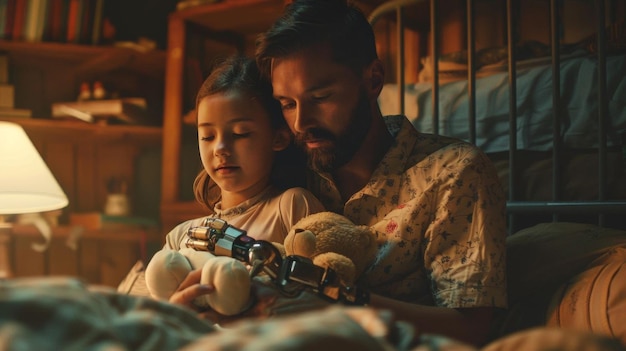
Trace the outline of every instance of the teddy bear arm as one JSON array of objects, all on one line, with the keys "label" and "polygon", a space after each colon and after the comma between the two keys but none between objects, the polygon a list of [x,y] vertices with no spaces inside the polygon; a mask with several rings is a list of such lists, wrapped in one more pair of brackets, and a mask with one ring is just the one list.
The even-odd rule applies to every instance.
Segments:
[{"label": "teddy bear arm", "polygon": [[326,252],[314,257],[313,262],[315,265],[326,268],[330,268],[335,271],[337,275],[344,285],[352,285],[356,280],[356,268],[353,262],[347,257],[343,255],[337,253],[331,252]]},{"label": "teddy bear arm", "polygon": [[251,280],[248,269],[243,263],[233,258],[224,256],[218,256],[204,263],[201,278],[201,283],[214,286],[215,291],[209,294],[197,298],[194,302],[201,306],[206,306],[223,315],[234,315],[242,312],[250,306],[251,296]]}]

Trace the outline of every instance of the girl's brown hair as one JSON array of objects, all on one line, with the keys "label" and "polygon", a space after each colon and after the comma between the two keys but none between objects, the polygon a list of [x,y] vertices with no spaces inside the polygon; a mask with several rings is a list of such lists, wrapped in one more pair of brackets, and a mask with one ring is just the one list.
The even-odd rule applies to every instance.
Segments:
[{"label": "girl's brown hair", "polygon": [[[241,55],[235,55],[224,60],[213,69],[200,88],[196,97],[196,111],[200,101],[208,96],[236,91],[258,101],[261,106],[265,109],[270,119],[271,124],[274,129],[288,128],[282,114],[280,103],[273,97],[271,83],[261,75],[254,60]],[[296,186],[304,186],[305,182],[306,154],[292,143],[284,150],[278,151],[275,158],[271,176],[271,184],[281,189],[285,189]],[[196,177],[193,185],[193,189],[196,200],[205,206],[212,212],[215,205],[221,198],[221,191],[215,182],[211,178],[203,168]]]}]

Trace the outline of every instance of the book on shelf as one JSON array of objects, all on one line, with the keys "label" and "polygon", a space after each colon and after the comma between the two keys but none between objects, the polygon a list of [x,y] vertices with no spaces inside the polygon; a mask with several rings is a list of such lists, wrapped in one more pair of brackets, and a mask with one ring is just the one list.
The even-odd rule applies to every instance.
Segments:
[{"label": "book on shelf", "polygon": [[10,39],[17,40],[23,40],[23,33],[24,21],[26,14],[26,10],[27,0],[16,0],[14,6],[13,12],[15,16],[12,16],[12,24],[13,26],[11,30],[11,35]]},{"label": "book on shelf", "polygon": [[45,22],[45,18],[47,17],[47,12],[48,0],[28,0],[25,13],[23,33],[23,40],[33,42],[41,41],[43,34]]},{"label": "book on shelf", "polygon": [[67,27],[67,17],[69,4],[69,0],[49,0],[48,11],[43,34],[43,41],[65,42]]},{"label": "book on shelf", "polygon": [[63,118],[72,117],[90,123],[103,122],[107,123],[111,120],[119,121],[131,124],[143,124],[148,122],[147,117],[147,104],[145,98],[121,98],[117,99],[91,100],[84,101],[60,102],[52,103],[52,118]]}]

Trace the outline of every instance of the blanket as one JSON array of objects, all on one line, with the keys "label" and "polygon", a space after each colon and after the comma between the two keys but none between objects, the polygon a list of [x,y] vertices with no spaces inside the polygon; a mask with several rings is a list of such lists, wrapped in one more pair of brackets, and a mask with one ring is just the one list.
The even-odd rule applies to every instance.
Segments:
[{"label": "blanket", "polygon": [[[243,320],[226,328],[218,327],[198,318],[194,312],[178,306],[144,297],[121,294],[114,290],[89,286],[74,278],[53,277],[49,278],[23,278],[0,281],[0,350],[134,350],[138,351],[149,350],[253,350],[257,351],[314,350],[416,351],[421,350],[478,351],[472,347],[440,336],[421,334],[402,321],[397,321],[387,312],[365,307],[352,307],[332,305],[316,310],[262,320]],[[483,351],[512,350],[539,350],[548,348],[552,350],[625,350],[620,344],[600,336],[556,330],[539,329],[527,331],[501,339],[485,347]]]}]

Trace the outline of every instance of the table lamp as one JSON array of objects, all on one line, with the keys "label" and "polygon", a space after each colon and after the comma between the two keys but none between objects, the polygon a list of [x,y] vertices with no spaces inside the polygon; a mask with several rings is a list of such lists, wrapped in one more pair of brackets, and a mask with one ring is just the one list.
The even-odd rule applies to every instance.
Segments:
[{"label": "table lamp", "polygon": [[68,200],[62,189],[45,163],[21,126],[15,123],[0,121],[0,278],[10,276],[7,242],[9,237],[10,224],[4,221],[4,216],[8,215],[43,212],[59,209],[68,205]]}]

